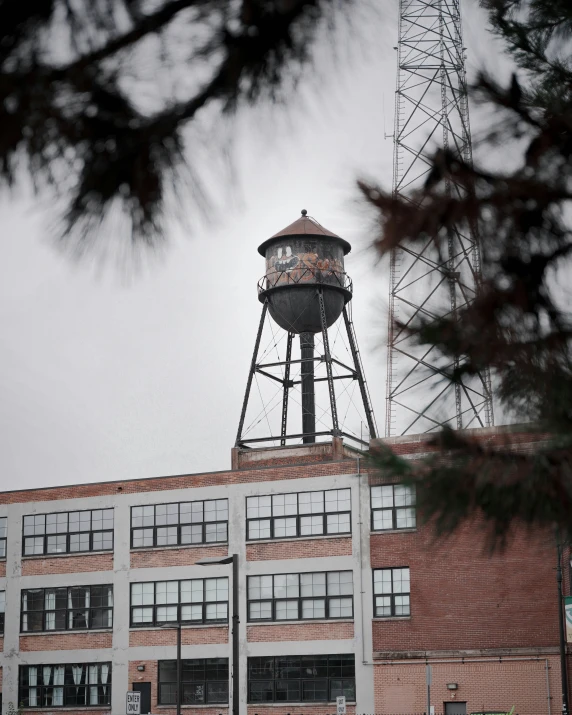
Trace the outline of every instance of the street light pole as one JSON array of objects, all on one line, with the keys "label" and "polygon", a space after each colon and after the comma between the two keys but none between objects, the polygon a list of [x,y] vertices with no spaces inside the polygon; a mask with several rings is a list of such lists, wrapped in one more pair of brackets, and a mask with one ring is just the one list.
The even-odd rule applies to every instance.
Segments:
[{"label": "street light pole", "polygon": [[231,616],[232,620],[232,715],[239,715],[239,694],[240,690],[239,667],[239,602],[238,579],[238,554],[233,554],[225,557],[207,557],[196,562],[196,565],[208,566],[232,563],[232,612]]}]

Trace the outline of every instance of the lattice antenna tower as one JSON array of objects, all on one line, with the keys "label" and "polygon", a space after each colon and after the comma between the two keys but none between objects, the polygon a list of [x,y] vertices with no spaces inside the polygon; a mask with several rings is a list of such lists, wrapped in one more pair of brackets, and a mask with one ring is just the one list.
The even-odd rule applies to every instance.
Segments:
[{"label": "lattice antenna tower", "polygon": [[[454,385],[444,377],[444,371],[456,366],[440,359],[435,348],[419,347],[403,328],[395,327],[396,320],[407,326],[418,318],[432,319],[445,314],[454,316],[475,297],[481,278],[480,251],[477,233],[473,227],[457,226],[447,235],[447,254],[440,260],[431,250],[432,236],[420,247],[398,247],[390,258],[390,280],[386,411],[386,436],[416,432],[429,432],[447,425],[456,429],[489,426],[494,423],[490,374],[485,372]],[[395,107],[393,188],[394,196],[413,202],[411,192],[423,186],[431,168],[430,157],[437,148],[453,152],[467,162],[472,162],[472,154],[465,67],[465,51],[462,38],[459,0],[400,0],[399,19],[398,64]],[[462,196],[464,189],[452,181],[444,188],[454,196]]]}]

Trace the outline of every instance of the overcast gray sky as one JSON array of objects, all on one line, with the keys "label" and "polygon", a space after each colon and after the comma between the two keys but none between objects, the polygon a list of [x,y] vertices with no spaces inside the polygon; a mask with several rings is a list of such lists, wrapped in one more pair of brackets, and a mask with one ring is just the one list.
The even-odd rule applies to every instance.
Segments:
[{"label": "overcast gray sky", "polygon": [[[217,174],[224,186],[211,221],[200,223],[191,235],[175,224],[169,230],[167,252],[128,280],[111,270],[97,276],[92,265],[75,265],[53,248],[46,228],[53,216],[47,202],[21,194],[0,200],[0,487],[6,489],[228,469],[260,311],[255,284],[264,271],[264,262],[255,249],[265,239],[297,218],[302,207],[319,221],[354,244],[345,266],[354,279],[354,320],[379,427],[383,431],[385,380],[385,334],[388,285],[384,266],[374,268],[367,221],[355,203],[355,177],[365,174],[391,186],[393,141],[384,139],[384,107],[386,132],[392,131],[398,1],[380,3],[376,22],[369,22],[360,39],[359,22],[348,36],[350,62],[344,47],[337,64],[332,63],[330,50],[321,52],[315,73],[309,73],[285,115],[280,109],[248,110],[233,124],[233,172]],[[464,28],[470,73],[483,64],[506,71],[508,65],[485,29],[485,19],[472,0],[464,2]],[[484,128],[485,119],[472,109],[472,124],[475,135]]]}]

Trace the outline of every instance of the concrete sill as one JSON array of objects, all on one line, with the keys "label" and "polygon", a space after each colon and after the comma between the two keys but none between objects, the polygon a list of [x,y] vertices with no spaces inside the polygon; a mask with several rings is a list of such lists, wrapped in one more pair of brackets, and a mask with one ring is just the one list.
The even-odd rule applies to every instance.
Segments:
[{"label": "concrete sill", "polygon": [[261,621],[247,621],[247,626],[269,626],[292,625],[303,625],[324,624],[328,624],[332,625],[336,623],[353,623],[355,619],[347,618],[332,618],[328,619],[315,619],[293,620],[267,621],[259,620]]},{"label": "concrete sill", "polygon": [[217,547],[224,546],[228,547],[228,541],[226,542],[214,542],[195,544],[170,545],[150,547],[138,547],[130,548],[130,554],[139,553],[152,552],[156,551],[175,550],[185,549],[204,548]]},{"label": "concrete sill", "polygon": [[411,616],[395,616],[393,617],[374,617],[373,616],[372,621],[378,622],[399,621],[409,621],[411,620]]},{"label": "concrete sill", "polygon": [[[21,560],[44,560],[53,558],[74,557],[86,557],[103,554],[113,554],[115,550],[112,549],[108,550],[88,551],[76,552],[58,553],[54,553],[39,555],[22,555]],[[58,710],[63,709],[58,707]]]},{"label": "concrete sill", "polygon": [[113,627],[108,628],[96,629],[74,629],[60,630],[38,631],[21,631],[19,634],[20,637],[25,636],[34,636],[57,635],[91,634],[96,633],[113,633]]},{"label": "concrete sill", "polygon": [[[154,626],[129,626],[129,632],[132,633],[150,631],[173,631],[177,629],[177,627],[174,623],[172,627]],[[210,628],[229,628],[229,622],[225,623],[217,622],[218,623],[206,624],[193,624],[183,625],[181,630],[188,630]]]},{"label": "concrete sill", "polygon": [[388,534],[411,533],[415,533],[418,531],[417,527],[412,527],[410,528],[397,529],[377,530],[370,530],[370,535],[382,535]]},{"label": "concrete sill", "polygon": [[279,543],[321,540],[328,539],[345,538],[352,537],[352,532],[347,532],[339,534],[319,535],[314,536],[308,535],[296,537],[289,537],[269,539],[246,540],[247,545],[255,544],[270,543],[274,544]]}]

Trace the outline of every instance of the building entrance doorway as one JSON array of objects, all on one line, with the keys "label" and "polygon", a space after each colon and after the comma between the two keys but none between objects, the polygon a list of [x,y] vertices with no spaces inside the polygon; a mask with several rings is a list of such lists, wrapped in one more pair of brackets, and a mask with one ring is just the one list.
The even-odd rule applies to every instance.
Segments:
[{"label": "building entrance doorway", "polygon": [[449,702],[445,704],[445,715],[467,715],[466,702]]}]

